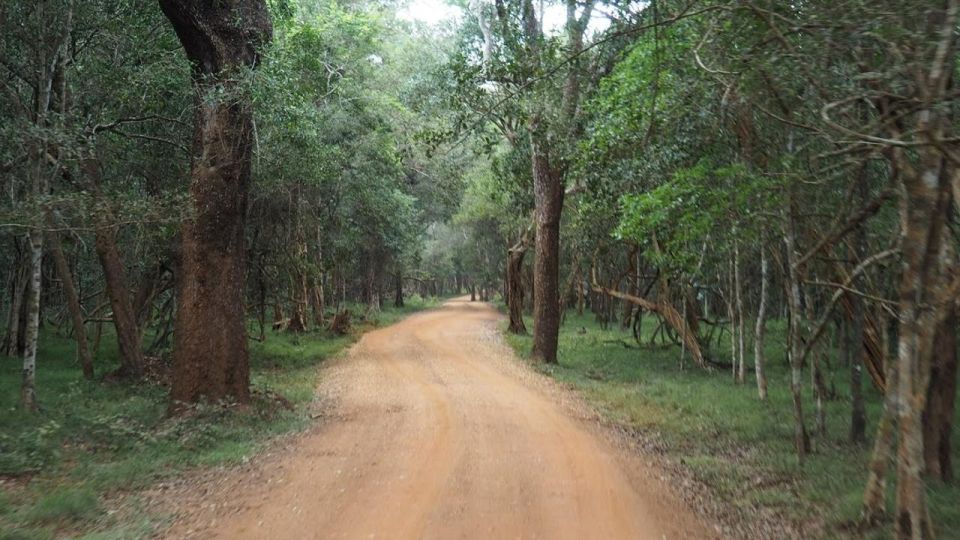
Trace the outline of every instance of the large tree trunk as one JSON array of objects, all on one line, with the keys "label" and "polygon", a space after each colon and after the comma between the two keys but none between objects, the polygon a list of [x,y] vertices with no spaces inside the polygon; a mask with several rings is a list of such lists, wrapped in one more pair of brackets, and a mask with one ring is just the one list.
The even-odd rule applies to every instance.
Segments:
[{"label": "large tree trunk", "polygon": [[534,184],[535,216],[536,235],[535,244],[534,277],[534,329],[532,358],[547,363],[556,363],[560,319],[559,306],[559,274],[560,222],[564,192],[561,175],[552,168],[546,147],[538,141],[536,121],[534,119],[531,137],[531,144]]},{"label": "large tree trunk", "polygon": [[938,299],[939,281],[944,274],[944,240],[946,216],[949,205],[948,168],[941,157],[928,149],[923,157],[921,170],[913,174],[905,174],[904,183],[906,198],[902,207],[902,224],[901,248],[903,263],[899,295],[900,317],[897,363],[899,371],[898,390],[898,436],[896,533],[899,538],[928,538],[933,536],[926,499],[926,488],[924,480],[924,443],[922,417],[925,407],[932,365],[932,356],[936,332],[945,300],[951,303],[956,299]]},{"label": "large tree trunk", "polygon": [[523,317],[524,293],[522,278],[523,262],[527,249],[522,241],[508,250],[508,256],[506,272],[506,286],[509,321],[508,331],[514,334],[522,335],[527,333]]},{"label": "large tree trunk", "polygon": [[111,225],[99,227],[95,234],[95,249],[104,272],[106,288],[110,301],[120,354],[120,368],[117,374],[124,378],[136,379],[143,375],[143,359],[141,339],[127,284],[125,272],[116,243],[116,232]]},{"label": "large tree trunk", "polygon": [[[564,199],[563,168],[559,167],[559,155],[550,156],[551,147],[547,143],[547,134],[550,129],[543,115],[544,107],[533,112],[528,119],[534,189],[535,219],[535,250],[533,300],[534,304],[534,338],[532,358],[549,363],[557,363],[557,345],[560,321],[559,292],[560,222]],[[579,65],[578,52],[582,50],[582,37],[591,17],[593,1],[586,2],[581,16],[577,19],[577,2],[568,0],[566,28],[568,36],[568,45],[573,48],[572,63],[566,73],[561,108],[562,121],[553,130],[563,132],[571,139],[575,138],[577,131],[576,115],[579,102]],[[538,24],[532,0],[523,0],[521,8],[525,39],[526,56],[533,73],[542,70],[544,63],[541,54],[542,24]]]},{"label": "large tree trunk", "polygon": [[245,268],[244,230],[253,144],[251,104],[240,82],[242,71],[258,64],[259,49],[272,38],[271,20],[265,0],[236,0],[229,2],[206,0],[160,0],[160,6],[172,24],[193,67],[195,100],[190,189],[192,216],[183,223],[181,267],[178,278],[178,293],[171,395],[171,409],[176,412],[185,403],[229,398],[241,402],[249,401],[249,367],[244,300]]},{"label": "large tree trunk", "polygon": [[922,418],[925,470],[928,478],[949,483],[953,478],[953,472],[951,456],[951,440],[956,390],[957,368],[957,310],[954,305],[936,330],[933,347],[933,362],[927,394],[927,401]]},{"label": "large tree trunk", "polygon": [[957,295],[955,264],[951,247],[953,242],[948,225],[949,216],[960,201],[951,201],[952,195],[960,192],[960,175],[954,157],[959,145],[947,141],[947,134],[957,123],[956,113],[946,105],[952,100],[957,50],[956,31],[960,8],[956,0],[930,2],[929,8],[912,18],[921,24],[918,29],[931,39],[930,44],[913,48],[914,66],[908,79],[915,85],[911,96],[917,104],[900,104],[891,113],[899,118],[890,124],[892,137],[898,140],[907,110],[916,119],[909,128],[919,143],[913,150],[895,146],[889,151],[894,168],[899,174],[902,194],[900,208],[902,270],[899,289],[899,322],[897,352],[898,382],[898,445],[895,533],[901,539],[932,538],[933,534],[926,498],[923,422],[938,332],[945,320],[952,317]]},{"label": "large tree trunk", "polygon": [[59,235],[55,233],[49,233],[49,239],[50,251],[53,257],[57,272],[60,278],[69,313],[71,317],[77,348],[77,352],[84,378],[92,380],[94,376],[93,359],[88,344],[84,318],[79,297],[68,262],[64,254],[60,241]]}]

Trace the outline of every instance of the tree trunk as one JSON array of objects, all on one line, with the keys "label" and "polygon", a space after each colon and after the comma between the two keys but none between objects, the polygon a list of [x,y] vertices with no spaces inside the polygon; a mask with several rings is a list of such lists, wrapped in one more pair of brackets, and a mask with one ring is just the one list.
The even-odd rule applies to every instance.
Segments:
[{"label": "tree trunk", "polygon": [[593,291],[604,295],[623,299],[635,304],[641,308],[658,314],[680,337],[683,341],[685,348],[689,351],[699,367],[705,368],[706,364],[699,341],[690,329],[679,312],[664,300],[660,300],[656,303],[637,297],[599,286],[594,279],[592,287]]},{"label": "tree trunk", "polygon": [[[946,273],[943,262],[945,225],[950,191],[946,185],[947,168],[941,157],[925,155],[923,159],[923,170],[913,174],[903,172],[906,197],[902,209],[902,222],[901,248],[903,264],[899,296],[900,318],[897,363],[899,371],[898,388],[898,435],[896,535],[900,538],[928,538],[933,536],[926,498],[926,486],[923,478],[924,466],[924,442],[922,420],[930,379],[934,343],[943,299],[937,297],[938,281]],[[925,154],[936,153],[928,149]]]},{"label": "tree trunk", "polygon": [[927,401],[922,417],[925,472],[929,479],[945,482],[950,482],[953,478],[951,455],[951,440],[957,377],[957,310],[954,305],[937,328],[933,346],[933,363],[927,395]]},{"label": "tree trunk", "polygon": [[94,376],[93,359],[89,349],[84,320],[79,296],[77,292],[69,266],[61,245],[59,235],[55,233],[49,233],[49,241],[50,251],[53,257],[57,272],[60,278],[69,313],[71,317],[77,348],[77,353],[81,366],[84,378],[92,380]]},{"label": "tree trunk", "polygon": [[315,294],[317,302],[318,310],[315,314],[315,321],[317,326],[321,328],[325,325],[325,281],[326,273],[324,269],[322,232],[319,224],[316,231],[316,264],[318,271],[315,283]]},{"label": "tree trunk", "polygon": [[[849,302],[853,304],[852,324],[845,325],[852,329],[848,349],[850,353],[851,421],[849,439],[853,444],[863,444],[866,440],[866,413],[862,385],[862,366],[869,363],[867,347],[865,345],[865,333],[866,311],[863,299],[848,295]],[[863,261],[867,254],[867,244],[866,229],[862,226],[857,229],[854,241],[855,256],[858,261]],[[857,187],[860,200],[866,203],[868,199],[868,186],[865,176],[861,174]],[[855,289],[862,290],[865,281],[862,276],[858,276],[852,285]]]},{"label": "tree trunk", "polygon": [[865,360],[866,351],[863,346],[864,320],[864,305],[862,299],[856,298],[849,299],[854,303],[854,318],[849,333],[847,348],[849,352],[850,366],[851,408],[851,419],[849,439],[853,444],[862,444],[866,442],[866,413],[862,385],[862,364]]},{"label": "tree trunk", "polygon": [[22,360],[21,403],[25,409],[33,411],[38,409],[36,393],[36,357],[38,340],[42,269],[43,235],[39,230],[32,230],[29,234],[30,272],[30,281],[29,292],[26,299],[27,315],[24,340],[25,344]]},{"label": "tree trunk", "polygon": [[787,267],[785,272],[789,315],[788,332],[788,353],[791,376],[790,386],[794,415],[794,444],[799,462],[803,463],[805,457],[809,450],[809,437],[806,430],[802,402],[802,353],[801,320],[803,316],[801,306],[799,269],[796,264],[797,255],[795,225],[791,207],[792,201],[788,200],[787,205],[783,212],[783,237],[785,246]]},{"label": "tree trunk", "polygon": [[769,291],[769,264],[765,246],[761,238],[760,252],[761,274],[760,297],[755,328],[754,359],[756,378],[759,400],[767,400],[767,382],[765,374],[765,354],[764,350],[766,325],[766,315]]},{"label": "tree trunk", "polygon": [[265,330],[266,316],[266,307],[267,289],[265,279],[262,272],[258,272],[257,280],[258,300],[258,311],[259,342],[263,342],[266,338]]},{"label": "tree trunk", "polygon": [[[308,326],[307,315],[307,306],[309,302],[306,272],[301,269],[297,269],[293,278],[293,293],[294,303],[289,324],[286,330],[299,333],[305,332]],[[301,257],[305,255],[306,250],[304,246],[299,253]]]},{"label": "tree trunk", "polygon": [[577,311],[579,316],[582,316],[584,312],[585,302],[585,291],[584,280],[578,269],[577,280]]},{"label": "tree trunk", "polygon": [[368,306],[367,311],[368,315],[375,315],[380,313],[380,299],[377,273],[376,272],[373,265],[371,265],[368,270],[367,281],[367,302]]},{"label": "tree trunk", "polygon": [[318,294],[318,290],[315,279],[311,278],[308,279],[307,298],[313,323],[319,327],[322,323],[317,321],[322,318],[322,313],[320,306]]},{"label": "tree trunk", "polygon": [[[307,274],[306,269],[308,249],[300,222],[298,210],[293,217],[295,224],[295,258],[291,286],[291,296],[294,302],[290,322],[286,330],[298,333],[305,332],[308,328],[308,318],[307,313],[310,299]],[[296,197],[293,205],[298,208],[299,204],[300,189],[299,184],[292,197]]]},{"label": "tree trunk", "polygon": [[886,514],[886,484],[887,472],[890,464],[897,405],[897,365],[890,361],[885,378],[888,384],[884,397],[882,414],[877,426],[873,450],[868,466],[868,476],[864,493],[861,515],[861,521],[866,525],[871,526],[881,522]]},{"label": "tree trunk", "polygon": [[538,141],[536,117],[531,122],[531,146],[534,187],[536,236],[535,241],[534,280],[534,329],[532,359],[547,363],[556,363],[560,317],[559,310],[559,249],[560,221],[564,195],[561,176],[551,166],[546,147]]},{"label": "tree trunk", "polygon": [[120,368],[117,374],[123,378],[137,379],[143,375],[143,359],[140,335],[130,297],[124,268],[116,244],[116,233],[112,226],[101,226],[95,232],[95,249],[104,272],[107,292],[113,313],[113,318],[119,348]]},{"label": "tree trunk", "polygon": [[403,277],[402,270],[399,266],[396,270],[395,285],[395,299],[394,303],[395,307],[400,308],[404,307],[403,282]]},{"label": "tree trunk", "polygon": [[738,356],[737,361],[738,369],[736,377],[738,383],[742,385],[745,381],[746,372],[745,363],[745,321],[741,279],[739,242],[734,241],[734,285],[735,307],[737,314]]},{"label": "tree trunk", "polygon": [[313,292],[316,304],[316,309],[314,315],[314,320],[317,327],[322,328],[325,324],[325,304],[324,281],[324,277],[321,273],[316,279]]},{"label": "tree trunk", "polygon": [[507,285],[507,300],[509,315],[509,322],[508,331],[514,334],[525,335],[527,331],[523,318],[524,292],[522,281],[523,262],[527,249],[522,241],[507,251],[508,255],[506,275]]},{"label": "tree trunk", "polygon": [[249,365],[244,304],[245,266],[244,230],[253,144],[251,100],[239,82],[242,70],[256,66],[259,58],[258,49],[271,39],[272,28],[270,15],[264,0],[236,0],[228,2],[177,0],[160,0],[160,6],[172,24],[193,67],[193,84],[195,100],[190,189],[192,214],[182,225],[182,253],[179,277],[170,409],[177,413],[185,403],[228,398],[241,402],[249,401]]},{"label": "tree trunk", "polygon": [[[636,306],[630,302],[623,300],[621,302],[622,314],[620,324],[621,331],[630,328],[633,315]],[[633,276],[628,274],[627,278],[628,282],[627,287],[627,293],[634,296],[638,296],[641,294],[638,283],[633,278]],[[632,253],[627,257],[632,258]]]},{"label": "tree trunk", "polygon": [[[560,322],[561,325],[565,323],[566,313],[568,306],[572,300],[576,283],[580,272],[579,267],[579,258],[575,258],[571,265],[568,281],[559,298],[558,306]],[[630,308],[624,310],[628,313],[624,317],[629,318],[632,311],[632,304],[625,302],[623,303]]]},{"label": "tree trunk", "polygon": [[737,332],[738,328],[737,319],[737,314],[735,308],[735,301],[733,297],[734,280],[732,271],[734,267],[731,256],[729,260],[730,278],[728,291],[724,296],[727,312],[730,323],[730,340],[731,362],[731,375],[734,381],[737,382]]},{"label": "tree trunk", "polygon": [[164,270],[162,265],[157,264],[151,266],[146,270],[142,274],[134,296],[132,306],[135,317],[137,327],[141,335],[140,339],[142,344],[143,339],[142,334],[152,320],[153,306],[153,302],[159,291]]},{"label": "tree trunk", "polygon": [[25,235],[23,239],[23,249],[19,249],[20,253],[16,261],[16,267],[11,278],[11,299],[6,331],[0,349],[0,354],[11,356],[22,356],[23,350],[21,346],[24,332],[22,313],[26,297],[29,293],[31,260],[29,250],[29,237]]}]

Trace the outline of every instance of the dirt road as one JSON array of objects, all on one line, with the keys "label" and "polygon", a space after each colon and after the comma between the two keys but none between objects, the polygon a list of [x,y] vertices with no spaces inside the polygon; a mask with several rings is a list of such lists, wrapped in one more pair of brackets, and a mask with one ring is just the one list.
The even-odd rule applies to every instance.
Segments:
[{"label": "dirt road", "polygon": [[301,539],[318,538],[470,538],[617,539],[706,538],[715,536],[634,457],[612,445],[596,425],[577,412],[576,398],[516,361],[496,333],[497,313],[487,305],[458,300],[365,335],[346,357],[325,370],[320,391],[334,397],[335,412],[323,428],[297,441],[290,449],[257,468],[256,480],[242,479],[200,500],[207,509],[169,531],[173,537]]}]

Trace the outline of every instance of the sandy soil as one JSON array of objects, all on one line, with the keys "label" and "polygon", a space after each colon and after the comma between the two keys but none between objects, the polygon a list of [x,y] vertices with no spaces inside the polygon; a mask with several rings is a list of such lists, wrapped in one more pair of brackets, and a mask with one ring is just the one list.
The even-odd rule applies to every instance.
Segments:
[{"label": "sandy soil", "polygon": [[328,410],[319,428],[237,470],[223,471],[176,497],[175,523],[166,533],[167,538],[280,539],[341,538],[475,538],[612,539],[715,538],[719,534],[664,485],[664,476],[609,436],[575,396],[517,361],[495,331],[499,316],[490,306],[460,299],[365,335],[346,356],[325,369],[319,391]]}]

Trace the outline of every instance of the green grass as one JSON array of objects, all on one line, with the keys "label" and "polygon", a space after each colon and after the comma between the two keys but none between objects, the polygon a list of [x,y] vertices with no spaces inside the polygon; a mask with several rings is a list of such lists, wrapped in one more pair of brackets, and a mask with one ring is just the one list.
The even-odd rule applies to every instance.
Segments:
[{"label": "green grass", "polygon": [[[861,447],[847,442],[849,423],[849,369],[834,359],[827,369],[827,388],[835,388],[837,398],[827,403],[827,438],[815,438],[815,451],[800,468],[792,444],[793,419],[784,349],[784,326],[778,321],[771,322],[767,346],[769,398],[766,402],[759,401],[752,373],[746,385],[736,385],[728,371],[705,372],[692,364],[688,355],[682,371],[679,364],[680,347],[648,343],[655,321],[650,315],[644,318],[643,345],[637,345],[628,331],[621,331],[616,323],[604,331],[590,315],[578,316],[572,312],[561,329],[558,366],[536,366],[552,376],[575,387],[609,419],[640,430],[659,441],[669,455],[685,464],[695,477],[709,485],[714,495],[732,507],[772,509],[810,536],[845,537],[858,516],[871,446]],[[960,532],[960,486],[935,486],[929,489],[932,516],[942,537],[956,537]],[[870,430],[874,429],[880,412],[881,397],[864,376]],[[530,336],[507,336],[508,341],[522,357],[528,357],[532,342]],[[812,423],[814,408],[808,376],[805,372],[804,412]],[[728,340],[712,351],[720,360],[729,361]],[[955,463],[960,457],[960,437],[954,429]],[[870,533],[885,538],[888,528]]]},{"label": "green grass", "polygon": [[[242,462],[256,453],[272,437],[306,428],[310,420],[306,405],[313,400],[320,363],[344,350],[368,329],[392,323],[413,312],[440,304],[436,299],[424,300],[414,295],[404,308],[387,307],[375,320],[357,320],[348,336],[334,336],[320,330],[298,335],[270,332],[264,342],[250,340],[251,372],[254,401],[251,407],[202,406],[185,418],[170,418],[166,416],[167,389],[155,383],[135,384],[82,380],[75,358],[74,341],[51,331],[43,332],[38,353],[37,383],[41,412],[29,414],[18,407],[20,370],[18,358],[0,358],[0,481],[0,540],[85,536],[89,538],[129,538],[146,536],[160,523],[161,517],[145,515],[118,517],[105,515],[103,499],[132,492],[193,468]],[[98,374],[106,373],[118,365],[113,335],[105,335],[96,361]],[[294,411],[285,410],[273,397],[279,394],[294,404]]]}]

